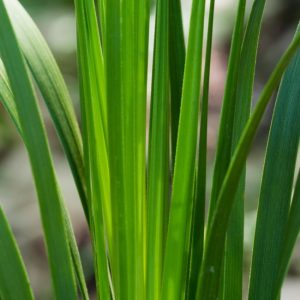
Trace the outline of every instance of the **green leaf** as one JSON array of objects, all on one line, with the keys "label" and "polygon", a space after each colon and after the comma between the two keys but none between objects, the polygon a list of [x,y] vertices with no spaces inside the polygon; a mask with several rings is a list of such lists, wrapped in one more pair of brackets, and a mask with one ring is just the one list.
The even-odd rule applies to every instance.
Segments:
[{"label": "green leaf", "polygon": [[[110,177],[108,161],[107,142],[107,109],[104,70],[104,66],[97,20],[94,2],[88,1],[76,0],[75,5],[77,28],[78,50],[78,62],[80,74],[80,97],[83,127],[84,157],[86,169],[86,174],[91,215],[90,219],[92,231],[92,238],[95,261],[95,266],[97,293],[99,299],[109,299],[111,294],[109,282],[109,274],[107,256],[107,246],[110,254],[113,252],[112,235],[112,230],[110,192]],[[114,262],[111,260],[112,269],[114,272]]]},{"label": "green leaf", "polygon": [[170,74],[171,103],[171,141],[172,149],[171,147],[172,157],[172,168],[174,168],[175,160],[176,148],[178,131],[178,127],[181,103],[184,70],[186,53],[185,46],[183,27],[182,15],[181,8],[181,4],[180,0],[170,0],[169,3],[169,58],[170,64],[169,68]]},{"label": "green leaf", "polygon": [[25,63],[6,10],[2,0],[0,2],[0,17],[1,21],[0,34],[0,51],[8,76],[14,96],[17,110],[19,116],[25,142],[28,152],[35,181],[40,207],[42,221],[44,229],[47,248],[56,298],[59,299],[77,299],[77,295],[73,270],[71,262],[71,257],[64,220],[62,212],[61,196],[57,184],[54,172],[53,165],[43,123],[41,117]]},{"label": "green leaf", "polygon": [[106,34],[104,38],[106,49],[104,53],[106,85],[108,103],[108,127],[110,131],[108,139],[111,197],[115,202],[112,208],[113,223],[115,227],[115,232],[113,242],[114,246],[112,256],[112,275],[114,286],[115,297],[118,299],[128,297],[128,266],[126,263],[126,258],[128,254],[128,246],[126,220],[126,213],[124,197],[125,193],[124,178],[125,166],[123,149],[125,141],[124,138],[124,103],[122,102],[121,67],[121,2],[116,0],[107,1],[106,12]]},{"label": "green leaf", "polygon": [[1,59],[0,60],[0,101],[3,105],[6,110],[9,114],[19,133],[22,134],[22,131],[17,111],[12,92],[9,83],[5,69],[5,68]]},{"label": "green leaf", "polygon": [[[0,59],[0,100],[3,104],[8,113],[16,126],[17,129],[21,136],[24,140],[23,134],[20,123],[14,100],[14,98],[9,85],[7,75],[3,64]],[[67,233],[69,238],[69,242],[71,250],[74,267],[77,278],[81,292],[84,298],[84,299],[88,299],[88,295],[81,263],[79,254],[71,224],[69,220],[67,209],[64,206],[64,212],[66,221],[67,229]]]},{"label": "green leaf", "polygon": [[145,275],[143,254],[144,255],[143,233],[146,225],[145,214],[145,180],[146,166],[145,162],[146,106],[146,92],[145,94],[146,83],[144,75],[146,66],[145,63],[146,59],[143,51],[144,47],[147,43],[147,38],[140,29],[144,27],[143,12],[142,8],[148,5],[147,1],[133,0],[121,1],[120,10],[120,20],[121,24],[120,37],[120,45],[121,49],[120,56],[120,65],[121,73],[120,82],[121,102],[120,104],[123,140],[122,158],[123,164],[123,172],[122,183],[124,187],[124,193],[121,200],[124,202],[126,229],[127,257],[126,256],[128,282],[127,287],[127,296],[130,300],[134,297],[138,299],[145,297],[144,282]]},{"label": "green leaf", "polygon": [[253,113],[247,123],[232,159],[224,180],[217,202],[215,212],[207,229],[204,256],[198,283],[197,292],[197,299],[215,300],[218,295],[219,281],[222,268],[222,260],[225,243],[226,232],[234,201],[240,178],[244,168],[247,156],[261,120],[271,96],[274,90],[279,84],[281,77],[300,44],[300,37],[297,37],[291,44],[281,59],[264,88],[259,98]]},{"label": "green leaf", "polygon": [[[277,279],[280,275],[279,271],[285,273],[286,265],[284,269],[279,270],[282,252],[291,243],[289,231],[297,229],[287,227],[287,223],[289,218],[289,211],[292,215],[294,210],[290,209],[290,202],[292,193],[300,133],[300,124],[299,120],[300,112],[300,86],[299,82],[300,74],[300,50],[291,63],[284,75],[279,91],[272,120],[272,124],[269,136],[259,200],[252,263],[249,293],[249,299],[271,299],[276,299],[275,291],[278,292]],[[287,257],[285,252],[285,260],[287,263]],[[300,29],[297,34],[300,38]],[[287,245],[285,246],[287,238]]]},{"label": "green leaf", "polygon": [[[242,77],[237,76],[239,72],[243,73],[243,62],[250,58],[250,53],[257,53],[257,42],[252,44],[248,43],[249,35],[252,42],[250,33],[253,22],[253,17],[249,20],[246,32],[244,38],[243,31],[246,0],[239,1],[236,22],[232,39],[232,43],[229,61],[228,75],[226,84],[224,101],[228,102],[230,97],[235,98],[234,118],[233,122],[224,119],[223,127],[226,127],[226,122],[230,122],[233,127],[232,132],[231,155],[233,155],[247,120],[250,114],[251,98],[251,94],[244,98],[237,98],[236,90],[242,89],[244,84],[247,84],[247,81],[242,81]],[[241,299],[243,290],[243,265],[244,221],[244,200],[245,178],[246,170],[244,170],[240,180],[239,186],[237,190],[227,232],[224,259],[224,271],[222,281],[222,287],[221,291],[223,299]],[[250,46],[253,51],[245,52]],[[253,34],[259,35],[258,31],[260,27],[257,27],[257,31]],[[254,71],[250,76],[254,77]],[[242,45],[243,37],[244,41]]]},{"label": "green leaf", "polygon": [[185,280],[187,272],[187,267],[188,255],[186,249],[190,228],[189,224],[192,214],[192,202],[193,180],[195,169],[195,163],[197,139],[198,116],[201,74],[203,34],[205,3],[204,1],[193,0],[188,46],[184,76],[183,87],[176,154],[175,163],[172,196],[168,230],[166,244],[161,299],[180,299],[183,295],[185,288]]},{"label": "green leaf", "polygon": [[169,1],[163,0],[158,0],[156,8],[155,42],[154,51],[151,106],[150,121],[148,172],[147,198],[148,204],[148,231],[147,235],[148,239],[147,248],[147,299],[159,299],[161,290],[161,286],[165,239],[166,221],[168,213],[169,191],[169,88],[169,51],[168,46],[169,22],[168,18],[169,10]]},{"label": "green leaf", "polygon": [[280,260],[280,264],[278,272],[277,280],[274,286],[274,290],[272,290],[272,295],[274,295],[274,298],[279,297],[282,284],[283,284],[284,278],[286,274],[293,251],[293,250],[298,238],[300,229],[300,222],[299,218],[300,208],[300,171],[298,171],[298,174],[291,205],[289,215],[288,222],[285,229],[284,236],[285,237],[283,242]]},{"label": "green leaf", "polygon": [[144,282],[146,277],[144,268],[146,252],[146,211],[145,190],[146,158],[145,154],[146,136],[146,106],[147,68],[149,8],[149,1],[134,0],[126,1],[111,0],[106,2],[106,35],[104,39],[105,49],[104,54],[107,96],[108,102],[108,120],[109,136],[108,141],[110,169],[111,196],[114,200],[113,213],[115,229],[114,242],[116,246],[113,256],[116,263],[112,263],[112,273],[116,298],[143,298],[145,293],[144,288]]},{"label": "green leaf", "polygon": [[71,168],[80,197],[85,214],[88,222],[89,217],[86,190],[84,174],[82,146],[81,136],[70,96],[60,71],[54,58],[45,40],[31,18],[18,1],[14,0],[4,1],[7,8],[17,36],[20,46],[32,73],[44,99],[51,116]]},{"label": "green leaf", "polygon": [[96,0],[95,2],[97,7],[99,19],[99,25],[100,29],[99,31],[101,35],[101,42],[102,50],[105,51],[104,36],[105,38],[106,30],[106,14],[105,16],[106,8],[106,0]]},{"label": "green leaf", "polygon": [[[212,191],[209,212],[209,224],[214,214],[215,207],[225,175],[228,169],[231,158],[237,145],[242,132],[249,117],[252,97],[257,51],[265,0],[255,0],[253,4],[246,30],[245,35],[243,35],[244,18],[246,1],[239,1],[237,18],[232,40],[232,45],[229,60],[227,77],[223,101],[215,165],[214,167]],[[245,175],[245,169],[244,169],[237,192],[235,196],[234,205],[228,230],[224,261],[224,273],[221,292],[223,299],[240,299],[242,295],[243,255],[244,199]]]},{"label": "green leaf", "polygon": [[65,204],[63,201],[63,213],[65,220],[66,227],[68,238],[70,250],[71,251],[72,261],[77,281],[80,292],[83,300],[88,300],[89,298],[88,292],[86,284],[82,265],[79,251],[77,245],[76,239],[72,226],[71,220]]},{"label": "green leaf", "polygon": [[[135,233],[136,251],[135,258],[138,257],[138,261],[136,266],[135,275],[137,290],[136,296],[138,300],[144,297],[146,276],[145,264],[146,254],[146,225],[147,221],[146,206],[146,131],[147,93],[148,55],[149,33],[150,5],[150,0],[134,0],[135,32],[135,39],[136,43],[134,48],[136,68],[134,72],[135,77],[131,83],[133,89],[135,93],[135,100],[133,103],[134,111],[133,115],[134,119],[134,168],[132,176],[134,176],[135,200],[133,209],[135,209]],[[143,280],[141,280],[141,274],[143,274]]]},{"label": "green leaf", "polygon": [[[234,127],[234,117],[236,104],[245,110],[237,113],[247,120],[249,113],[250,105],[252,96],[255,71],[255,66],[260,28],[265,0],[255,0],[253,4],[244,39],[241,55],[241,62],[246,62],[240,64],[238,58],[240,49],[241,37],[241,32],[237,33],[236,47],[231,48],[235,52],[231,54],[232,62],[229,63],[228,77],[225,87],[225,92],[223,101],[218,141],[215,165],[214,168],[212,191],[209,214],[209,221],[213,215],[215,206],[226,172],[228,168],[232,151],[232,143]],[[255,63],[246,63],[251,61]],[[237,77],[240,80],[237,82]],[[246,105],[241,105],[243,103]]]},{"label": "green leaf", "polygon": [[200,106],[201,106],[200,128],[199,137],[199,149],[197,154],[198,164],[195,173],[195,190],[194,197],[191,235],[190,252],[190,270],[187,295],[188,299],[194,299],[195,297],[197,286],[197,281],[203,254],[204,238],[205,216],[206,189],[207,165],[207,136],[208,114],[209,90],[210,76],[211,60],[213,33],[215,0],[210,0],[209,15],[207,34],[205,61],[203,87]]},{"label": "green leaf", "polygon": [[0,298],[7,300],[17,300],[21,299],[28,300],[34,299],[33,295],[23,261],[18,247],[14,237],[11,229],[6,219],[1,207],[0,208],[0,237],[1,241],[0,252]]}]

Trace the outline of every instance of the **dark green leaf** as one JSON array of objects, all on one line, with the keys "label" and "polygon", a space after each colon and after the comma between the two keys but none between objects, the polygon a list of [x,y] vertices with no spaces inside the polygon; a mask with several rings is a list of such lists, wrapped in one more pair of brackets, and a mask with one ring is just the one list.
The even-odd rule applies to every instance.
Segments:
[{"label": "dark green leaf", "polygon": [[[295,230],[295,228],[286,228],[289,216],[290,206],[299,141],[300,133],[300,124],[299,120],[300,112],[300,86],[299,82],[300,74],[300,51],[292,61],[283,78],[279,91],[273,116],[265,160],[263,176],[260,193],[258,212],[252,262],[249,296],[250,300],[271,299],[275,299],[276,286],[281,259],[282,248],[285,249],[285,239],[290,239],[289,230]],[[297,36],[300,37],[300,30]],[[291,210],[291,214],[295,213]]]},{"label": "dark green leaf", "polygon": [[256,132],[271,96],[280,81],[281,77],[300,44],[300,37],[297,37],[292,43],[281,59],[264,88],[259,98],[255,109],[247,123],[232,159],[224,180],[218,199],[215,212],[207,229],[205,248],[203,261],[199,278],[197,292],[197,299],[215,300],[218,296],[218,290],[220,277],[222,266],[222,260],[225,243],[226,232],[234,201],[240,178],[244,168],[247,156],[250,150]]}]

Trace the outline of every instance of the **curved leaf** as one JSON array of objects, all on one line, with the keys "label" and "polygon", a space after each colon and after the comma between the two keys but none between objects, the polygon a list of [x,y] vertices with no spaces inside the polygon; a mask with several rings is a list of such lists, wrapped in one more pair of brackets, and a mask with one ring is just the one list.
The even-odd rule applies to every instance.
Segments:
[{"label": "curved leaf", "polygon": [[22,132],[20,123],[14,99],[9,83],[5,69],[1,59],[0,58],[0,101],[6,110],[9,114],[19,133],[22,135]]},{"label": "curved leaf", "polygon": [[[16,127],[20,134],[20,136],[24,139],[16,107],[11,89],[9,85],[7,75],[3,64],[0,58],[0,101],[4,106],[14,123],[15,123]],[[70,224],[68,213],[66,208],[64,207],[65,216],[67,228],[67,232],[69,239],[70,248],[72,253],[72,257],[75,271],[78,281],[80,289],[84,299],[88,299],[88,295],[81,263],[77,245],[72,228]]]},{"label": "curved leaf", "polygon": [[6,219],[1,207],[0,208],[0,238],[1,242],[0,247],[0,299],[11,300],[17,300],[21,299],[28,300],[32,300],[34,299],[33,295],[23,261],[19,250],[12,232]]},{"label": "curved leaf", "polygon": [[4,0],[0,0],[0,17],[1,21],[0,34],[0,53],[3,60],[14,96],[26,147],[28,152],[35,181],[40,207],[42,221],[44,229],[47,248],[56,298],[60,300],[66,299],[77,300],[77,294],[68,241],[62,209],[61,198],[57,184],[53,167],[53,163],[50,155],[50,151],[40,113],[37,105],[35,96],[25,63],[3,1]]},{"label": "curved leaf", "polygon": [[14,0],[6,0],[5,3],[15,30],[21,49],[44,99],[51,116],[71,168],[87,220],[89,222],[89,216],[84,175],[82,145],[81,136],[70,96],[61,73],[53,56],[46,42],[33,21],[18,1]]},{"label": "curved leaf", "polygon": [[259,98],[253,113],[247,123],[232,159],[224,180],[218,199],[215,212],[207,229],[205,249],[203,261],[199,278],[197,290],[197,299],[215,300],[218,295],[218,290],[221,271],[222,260],[225,243],[226,232],[235,197],[234,196],[238,187],[240,177],[244,168],[247,156],[265,110],[273,92],[278,85],[287,65],[293,57],[300,44],[300,35],[291,44],[281,59],[264,88]]},{"label": "curved leaf", "polygon": [[[276,291],[276,280],[279,275],[280,258],[283,246],[288,233],[287,223],[289,218],[290,204],[293,186],[300,133],[300,124],[299,120],[300,112],[300,50],[289,66],[282,80],[278,95],[272,120],[272,124],[269,136],[259,200],[252,263],[249,293],[249,300],[267,300],[275,299],[274,291]],[[298,35],[300,37],[300,29]]]}]

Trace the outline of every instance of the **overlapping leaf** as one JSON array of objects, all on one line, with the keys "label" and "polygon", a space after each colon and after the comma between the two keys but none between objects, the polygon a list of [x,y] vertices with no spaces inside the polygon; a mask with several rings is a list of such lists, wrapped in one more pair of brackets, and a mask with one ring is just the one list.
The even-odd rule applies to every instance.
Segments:
[{"label": "overlapping leaf", "polygon": [[52,274],[52,278],[57,299],[77,299],[74,274],[71,262],[71,257],[63,214],[60,191],[57,185],[48,143],[38,107],[26,66],[8,15],[3,0],[0,0],[0,17],[2,26],[0,28],[0,53],[7,71],[7,74],[15,100],[16,107],[19,117],[24,139],[28,152],[35,181],[39,201],[47,248]]},{"label": "overlapping leaf", "polygon": [[[297,232],[295,225],[286,225],[289,221],[289,212],[293,216],[295,208],[293,203],[290,210],[290,205],[299,143],[300,131],[300,124],[299,120],[300,112],[300,86],[299,82],[300,74],[300,51],[292,61],[283,78],[279,91],[272,121],[265,161],[264,170],[260,193],[254,246],[251,273],[249,295],[249,299],[276,299],[276,278],[283,276],[279,272],[282,253],[282,249],[286,249],[291,242],[290,237],[289,230]],[[285,266],[280,272],[284,273],[287,266]],[[284,250],[285,254],[284,260],[286,260],[286,250]],[[300,30],[296,35],[300,36]]]}]

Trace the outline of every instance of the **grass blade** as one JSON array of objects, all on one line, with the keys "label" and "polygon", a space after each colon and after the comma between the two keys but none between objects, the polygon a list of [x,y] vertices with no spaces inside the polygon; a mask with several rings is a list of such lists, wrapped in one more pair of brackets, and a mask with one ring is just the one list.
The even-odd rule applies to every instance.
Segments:
[{"label": "grass blade", "polygon": [[193,0],[188,46],[185,69],[179,126],[174,174],[171,206],[168,231],[167,235],[163,276],[161,299],[180,299],[185,288],[184,284],[187,270],[186,269],[188,255],[186,250],[187,238],[190,230],[188,225],[192,212],[192,200],[193,180],[195,168],[195,163],[197,139],[198,116],[202,53],[205,2],[204,1]]},{"label": "grass blade", "polygon": [[[297,154],[298,150],[300,133],[300,124],[299,120],[300,110],[300,87],[298,79],[300,78],[300,53],[299,51],[284,75],[279,91],[273,116],[265,160],[263,177],[261,186],[254,244],[250,283],[249,294],[249,299],[275,299],[273,292],[276,290],[276,280],[279,275],[280,259],[287,231],[285,231],[289,216],[290,205],[290,201],[292,193]],[[300,30],[296,35],[300,36]],[[268,276],[264,275],[268,272]]]},{"label": "grass blade", "polygon": [[84,176],[83,157],[81,136],[70,96],[59,69],[53,56],[43,37],[31,18],[18,1],[10,0],[5,2],[15,30],[21,48],[48,108],[59,137],[71,168],[87,220],[88,220],[88,208],[85,181]]},{"label": "grass blade", "polygon": [[[13,95],[10,87],[8,81],[7,75],[3,64],[0,59],[0,100],[3,104],[8,113],[16,126],[19,133],[23,140],[24,140],[23,134]],[[64,212],[66,223],[67,231],[72,257],[73,264],[79,285],[80,289],[84,299],[88,299],[88,295],[82,267],[80,257],[77,246],[76,241],[66,207],[64,205]]]},{"label": "grass blade", "polygon": [[76,239],[72,226],[71,220],[65,204],[63,201],[63,213],[65,220],[66,227],[68,238],[70,250],[71,253],[73,266],[75,273],[79,289],[83,300],[89,300],[89,297],[84,274],[82,265],[79,251],[77,245]]},{"label": "grass blade", "polygon": [[188,299],[194,299],[196,294],[198,274],[200,269],[201,262],[203,254],[205,218],[206,187],[207,157],[207,135],[208,113],[209,91],[211,60],[213,33],[215,4],[215,0],[210,0],[209,15],[207,34],[205,61],[204,73],[203,88],[201,100],[201,110],[199,139],[198,164],[195,173],[195,177],[196,181],[195,186],[194,202],[193,207],[192,231],[190,250],[190,270],[188,288]]},{"label": "grass blade", "polygon": [[165,224],[166,208],[168,204],[169,188],[169,89],[169,57],[168,40],[169,22],[168,18],[169,10],[169,1],[163,0],[158,0],[156,7],[156,21],[153,72],[150,123],[148,174],[147,196],[148,206],[148,217],[147,270],[147,299],[159,299],[161,288],[163,261],[165,230]]},{"label": "grass blade", "polygon": [[[239,1],[238,11],[229,60],[227,77],[222,109],[217,149],[213,178],[213,182],[209,213],[209,223],[211,222],[220,190],[227,171],[233,154],[250,113],[252,95],[255,70],[255,65],[260,31],[265,0],[256,0],[253,4],[245,35],[243,37],[243,27],[246,1]],[[242,294],[243,244],[244,207],[243,203],[245,180],[245,169],[240,180],[239,188],[235,196],[234,206],[228,230],[224,262],[224,274],[221,293],[224,299],[239,299]],[[241,63],[244,61],[252,61],[255,63]],[[231,274],[235,274],[234,280],[230,280],[233,278]]]},{"label": "grass blade", "polygon": [[61,197],[56,181],[48,143],[46,138],[45,131],[35,97],[22,54],[20,49],[7,13],[3,0],[0,0],[0,17],[2,24],[0,28],[0,39],[1,37],[0,52],[3,60],[13,92],[26,146],[27,148],[36,185],[37,190],[48,253],[52,274],[52,278],[57,299],[76,299],[77,295],[70,253],[64,220],[62,213]]},{"label": "grass blade", "polygon": [[[107,2],[106,11],[106,32],[105,41],[106,49],[104,58],[105,64],[106,85],[108,104],[108,126],[110,129],[110,133],[108,141],[110,174],[111,194],[111,198],[115,201],[112,206],[113,210],[112,214],[114,218],[113,223],[115,227],[114,244],[114,251],[113,255],[114,259],[112,263],[112,273],[114,285],[115,297],[119,299],[127,298],[129,294],[128,287],[128,273],[127,256],[129,253],[127,235],[126,204],[124,200],[125,190],[124,181],[125,165],[123,149],[125,144],[124,129],[124,104],[122,100],[121,63],[121,4],[119,0],[112,0]],[[109,34],[111,32],[115,33],[113,35]]]},{"label": "grass blade", "polygon": [[[229,64],[228,77],[223,102],[220,125],[217,149],[216,159],[214,168],[213,181],[211,200],[210,204],[209,221],[213,215],[216,202],[227,170],[229,165],[232,149],[233,130],[234,114],[235,110],[231,108],[236,107],[236,103],[245,103],[245,118],[249,115],[249,111],[252,95],[255,70],[255,64],[246,63],[240,64],[238,59],[241,40],[241,33],[237,35],[236,46],[231,50],[235,52],[231,56],[233,62]],[[241,59],[245,61],[252,61],[256,62],[257,49],[260,29],[265,0],[255,0],[253,4],[250,17],[248,23],[241,54]],[[237,78],[240,78],[240,82],[237,83]]]},{"label": "grass blade", "polygon": [[234,196],[238,187],[239,181],[245,165],[246,159],[256,132],[271,96],[275,89],[278,85],[281,77],[290,61],[300,45],[300,37],[297,37],[291,44],[281,59],[264,88],[259,98],[254,111],[247,123],[232,159],[223,183],[218,199],[215,212],[207,229],[205,248],[203,261],[199,278],[197,290],[197,299],[201,299],[214,300],[218,295],[218,291],[220,284],[219,280],[222,268],[222,254],[224,250],[226,233],[230,216],[234,202]]},{"label": "grass blade", "polygon": [[92,238],[95,258],[95,267],[97,291],[99,299],[109,299],[111,295],[109,280],[109,275],[107,257],[107,245],[110,253],[112,250],[112,232],[110,192],[110,186],[109,182],[110,178],[107,148],[107,109],[105,87],[104,66],[94,2],[88,1],[76,0],[75,3],[77,26],[78,50],[78,61],[80,73],[80,82],[81,104],[83,127],[84,152],[86,168],[86,175],[88,179],[88,191],[90,202],[92,234]]},{"label": "grass blade", "polygon": [[[135,205],[135,238],[137,246],[137,250],[136,254],[139,258],[136,268],[136,277],[138,290],[136,296],[139,299],[146,296],[141,294],[145,292],[146,272],[145,266],[146,254],[146,225],[147,221],[146,208],[146,127],[147,79],[149,31],[150,7],[150,0],[135,0],[135,31],[136,36],[135,51],[136,75],[135,79],[137,84],[136,85],[132,82],[136,96],[134,106],[135,111],[134,114],[134,144],[135,150],[134,177],[136,198]],[[145,274],[143,280],[140,279],[141,274]]]},{"label": "grass blade", "polygon": [[299,215],[300,209],[300,172],[298,172],[298,175],[295,188],[294,193],[292,200],[292,204],[290,210],[288,222],[285,229],[284,240],[281,254],[280,263],[276,284],[273,286],[275,287],[271,294],[278,299],[280,292],[288,267],[292,254],[295,245],[299,235],[300,227]]},{"label": "grass blade", "polygon": [[97,0],[95,1],[97,8],[98,12],[98,16],[100,27],[99,25],[100,29],[99,29],[101,36],[101,42],[102,50],[105,51],[104,39],[106,32],[106,17],[105,13],[106,9],[106,0]]},{"label": "grass blade", "polygon": [[9,114],[19,133],[22,134],[22,131],[17,111],[12,92],[9,83],[5,69],[1,59],[0,60],[0,101],[6,110]]},{"label": "grass blade", "polygon": [[7,300],[20,300],[18,299],[30,300],[34,299],[33,295],[23,261],[19,250],[15,240],[11,229],[6,219],[1,207],[0,208],[0,235],[1,239],[0,256],[0,298]]},{"label": "grass blade", "polygon": [[178,129],[180,110],[181,105],[182,89],[184,72],[185,60],[186,53],[183,28],[182,17],[181,4],[180,0],[170,0],[169,3],[169,58],[170,64],[169,68],[170,72],[171,103],[171,140],[172,164],[174,169],[176,149]]},{"label": "grass blade", "polygon": [[[224,259],[224,271],[222,281],[222,287],[221,291],[223,299],[241,299],[243,288],[243,254],[244,232],[244,199],[245,177],[245,169],[242,175],[236,194],[227,232]],[[244,42],[242,47],[244,20],[246,0],[240,0],[238,6],[237,16],[232,41],[232,46],[229,61],[229,69],[227,78],[225,95],[227,102],[230,97],[237,97],[236,99],[232,134],[231,155],[233,155],[247,120],[250,114],[251,98],[249,94],[247,98],[238,98],[236,92],[239,85],[239,80],[238,73],[243,60],[247,60],[249,54],[245,53],[245,49],[249,47],[248,38],[252,22],[250,18],[245,36]],[[253,47],[251,51],[255,52],[257,48]],[[251,76],[254,76],[254,72]]]},{"label": "grass blade", "polygon": [[[139,144],[144,150],[145,140],[145,132],[141,135],[138,127],[145,128],[145,119],[138,118],[139,112],[145,117],[145,109],[146,97],[140,97],[136,84],[139,80],[139,65],[141,61],[139,58],[139,6],[145,5],[136,0],[121,1],[120,11],[121,23],[120,39],[121,55],[121,95],[123,136],[124,140],[123,149],[123,179],[124,190],[123,199],[125,206],[127,248],[127,270],[128,284],[127,288],[128,294],[127,296],[130,300],[134,298],[139,299],[145,297],[144,266],[144,262],[143,258],[144,252],[142,240],[143,227],[145,226],[141,216],[145,207],[145,181],[141,182],[145,177],[145,159],[142,163],[139,156]],[[138,178],[139,173],[144,175]],[[142,86],[145,83],[139,82]],[[141,193],[143,188],[143,195]]]}]

